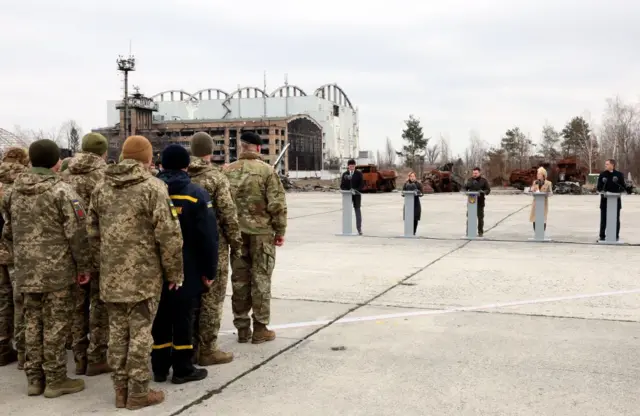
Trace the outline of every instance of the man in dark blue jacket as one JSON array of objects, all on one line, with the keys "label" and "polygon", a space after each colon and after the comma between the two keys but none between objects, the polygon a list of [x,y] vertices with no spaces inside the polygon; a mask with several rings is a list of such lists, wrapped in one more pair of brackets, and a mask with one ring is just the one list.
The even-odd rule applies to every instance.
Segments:
[{"label": "man in dark blue jacket", "polygon": [[208,193],[202,188],[192,183],[186,172],[190,162],[188,151],[180,145],[170,145],[162,152],[162,163],[163,171],[157,176],[168,185],[169,194],[180,222],[183,238],[184,284],[179,288],[165,283],[152,331],[154,342],[152,354],[152,366],[155,381],[160,382],[166,381],[169,369],[173,368],[172,383],[178,384],[205,379],[208,370],[196,368],[193,364],[193,314],[203,292],[213,283],[217,269],[218,233],[215,212]]}]

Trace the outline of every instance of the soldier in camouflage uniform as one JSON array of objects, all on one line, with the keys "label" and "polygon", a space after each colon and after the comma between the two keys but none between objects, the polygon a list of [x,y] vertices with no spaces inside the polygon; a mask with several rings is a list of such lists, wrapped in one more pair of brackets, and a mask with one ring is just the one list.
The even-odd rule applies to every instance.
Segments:
[{"label": "soldier in camouflage uniform", "polygon": [[141,136],[131,136],[124,142],[122,151],[123,159],[120,163],[106,167],[104,181],[99,184],[92,195],[89,213],[89,236],[95,263],[99,261],[100,279],[100,296],[107,306],[109,322],[109,337],[108,360],[113,370],[112,378],[114,382],[116,407],[134,410],[159,403],[164,400],[164,392],[149,390],[150,373],[149,358],[153,342],[151,331],[160,298],[164,276],[170,289],[176,290],[183,282],[182,237],[178,216],[163,182],[152,176],[148,169],[152,156],[151,142]]},{"label": "soldier in camouflage uniform", "polygon": [[[73,337],[72,347],[76,365],[75,374],[80,375],[94,376],[111,371],[107,364],[108,320],[106,307],[100,299],[99,288],[99,276],[96,272],[92,277],[89,286],[74,285],[74,314],[71,333]],[[108,147],[107,139],[99,133],[89,133],[82,138],[82,153],[78,153],[68,162],[68,169],[61,174],[63,180],[71,185],[79,195],[83,206],[89,206],[92,193],[99,182],[103,180],[106,167],[106,158]],[[90,340],[86,337],[90,331]]]},{"label": "soldier in camouflage uniform", "polygon": [[[9,245],[0,239],[0,367],[18,360],[18,368],[23,369],[25,357],[23,313],[23,299],[16,285],[13,270],[13,257]],[[0,201],[2,195],[10,193],[13,184],[18,175],[28,170],[29,161],[26,149],[18,148],[11,148],[6,151],[0,167],[0,182],[2,186],[0,190]],[[16,345],[16,350],[12,349],[11,342],[12,337]],[[0,218],[0,232],[5,221]]]},{"label": "soldier in camouflage uniform", "polygon": [[228,180],[220,168],[211,163],[211,157],[213,150],[213,139],[207,133],[199,132],[192,137],[190,146],[192,155],[191,162],[188,169],[188,173],[193,183],[200,185],[208,192],[216,210],[219,239],[217,276],[211,288],[202,297],[201,307],[196,332],[198,355],[198,364],[202,366],[227,363],[233,361],[233,353],[221,351],[217,347],[217,338],[220,327],[229,273],[229,245],[233,252],[237,254],[233,257],[239,257],[242,247],[242,243],[235,205],[231,197]]},{"label": "soldier in camouflage uniform", "polygon": [[38,140],[30,145],[29,156],[33,167],[30,172],[21,174],[16,180],[10,193],[4,195],[3,214],[6,222],[3,229],[3,238],[13,246],[15,273],[19,288],[24,295],[24,308],[26,355],[25,370],[28,381],[28,395],[39,395],[43,393],[48,399],[84,390],[84,381],[69,379],[67,375],[64,337],[69,330],[72,295],[71,287],[77,277],[79,284],[87,284],[90,278],[91,264],[86,225],[86,213],[77,193],[56,174],[61,165],[59,147],[52,140]]},{"label": "soldier in camouflage uniform", "polygon": [[[232,259],[232,307],[234,315],[234,325],[238,330],[238,342],[248,342],[250,337],[255,345],[275,339],[275,332],[267,329],[270,319],[271,277],[275,264],[276,246],[283,246],[287,220],[287,208],[284,188],[275,170],[261,160],[260,151],[262,140],[260,136],[252,132],[246,132],[240,137],[242,152],[237,161],[230,164],[225,170],[230,183],[232,197],[235,202],[243,241],[241,257]],[[253,308],[253,335],[250,327],[249,312]]]}]

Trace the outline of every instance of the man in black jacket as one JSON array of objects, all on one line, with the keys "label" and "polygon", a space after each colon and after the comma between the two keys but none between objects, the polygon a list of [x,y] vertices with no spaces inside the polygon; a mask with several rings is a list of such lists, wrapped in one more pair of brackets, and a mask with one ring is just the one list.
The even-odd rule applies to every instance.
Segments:
[{"label": "man in black jacket", "polygon": [[348,170],[342,174],[340,189],[343,190],[352,190],[352,201],[356,217],[356,227],[359,235],[362,235],[362,226],[361,203],[361,192],[364,186],[364,180],[363,175],[360,171],[355,169],[356,165],[355,160],[351,159],[348,162]]},{"label": "man in black jacket", "polygon": [[485,196],[490,194],[491,189],[487,180],[481,176],[481,170],[479,167],[475,167],[472,173],[472,177],[466,183],[464,187],[465,191],[471,191],[480,192],[477,202],[478,236],[483,238],[484,221]]},{"label": "man in black jacket", "polygon": [[[615,193],[630,192],[625,185],[624,175],[620,172],[615,170],[616,162],[614,159],[608,159],[605,163],[605,171],[599,174],[597,185],[597,192],[611,192]],[[606,229],[607,203],[605,195],[601,195],[600,206],[601,215],[599,237],[600,240],[605,240]],[[618,198],[617,213],[616,240],[619,240],[620,224],[620,211],[622,206],[621,202],[621,198]]]},{"label": "man in black jacket", "polygon": [[193,364],[193,323],[194,313],[203,292],[211,286],[216,275],[218,258],[218,233],[215,212],[208,193],[202,188],[192,183],[186,171],[191,161],[188,151],[180,145],[170,145],[162,152],[162,165],[164,169],[157,177],[168,184],[169,194],[180,222],[183,240],[184,285],[178,289],[165,283],[156,317],[152,329],[154,343],[152,353],[152,366],[155,381],[160,382],[166,381],[169,370],[173,366],[172,382],[178,384],[205,379],[208,370],[196,368]]}]

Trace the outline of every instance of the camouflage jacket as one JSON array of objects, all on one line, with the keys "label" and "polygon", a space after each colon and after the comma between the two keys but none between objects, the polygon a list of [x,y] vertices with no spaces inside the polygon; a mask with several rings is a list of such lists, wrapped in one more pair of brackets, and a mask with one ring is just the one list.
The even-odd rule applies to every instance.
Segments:
[{"label": "camouflage jacket", "polygon": [[13,245],[15,274],[20,290],[27,293],[45,293],[59,290],[74,283],[78,273],[92,272],[86,226],[86,213],[78,195],[71,186],[63,182],[60,177],[48,169],[32,168],[30,172],[22,174],[17,178],[10,193],[4,195],[3,208],[3,215],[6,220],[3,230],[3,237]]},{"label": "camouflage jacket", "polygon": [[275,170],[269,165],[263,162],[259,154],[252,152],[245,152],[240,155],[239,159],[225,168],[225,172],[229,180],[232,197],[236,205],[241,232],[248,234],[274,234],[280,236],[285,236],[287,221],[287,208],[284,188]]},{"label": "camouflage jacket", "polygon": [[104,178],[104,171],[107,165],[103,158],[92,153],[79,153],[69,161],[68,168],[61,175],[62,179],[73,187],[81,198],[84,205],[88,207],[90,202],[91,193],[95,190],[97,184]]},{"label": "camouflage jacket", "polygon": [[200,158],[195,157],[191,157],[191,163],[188,168],[188,173],[193,183],[201,186],[208,192],[216,210],[216,214],[219,234],[219,245],[230,245],[233,251],[241,250],[242,244],[242,240],[237,216],[236,207],[231,196],[229,182],[224,173],[216,166]]},{"label": "camouflage jacket", "polygon": [[[28,168],[21,163],[3,162],[0,166],[0,181],[1,185],[0,190],[0,205],[2,200],[3,195],[10,193],[14,182],[18,175],[28,170]],[[0,265],[11,265],[13,262],[13,255],[11,247],[11,244],[7,244],[3,239],[0,239]],[[4,225],[4,220],[1,220],[2,224]],[[2,209],[1,204],[0,209]]]},{"label": "camouflage jacket", "polygon": [[155,177],[137,161],[126,159],[116,165],[110,165],[106,167],[104,181],[99,183],[91,198],[89,213],[89,236],[94,256],[94,265],[99,266],[100,274],[100,296],[103,301],[116,303],[127,302],[137,302],[154,297],[159,298],[163,283],[163,278],[172,283],[183,283],[182,235],[177,213],[169,197],[166,185]]}]

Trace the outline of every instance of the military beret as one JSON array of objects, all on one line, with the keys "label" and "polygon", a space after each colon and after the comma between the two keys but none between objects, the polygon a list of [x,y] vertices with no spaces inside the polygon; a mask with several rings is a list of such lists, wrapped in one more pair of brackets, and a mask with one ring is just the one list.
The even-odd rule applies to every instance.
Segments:
[{"label": "military beret", "polygon": [[87,152],[93,153],[100,156],[107,152],[108,146],[108,142],[106,138],[101,134],[92,132],[85,135],[82,140],[82,151]]},{"label": "military beret", "polygon": [[240,138],[241,141],[246,143],[255,145],[260,146],[263,144],[262,139],[259,135],[254,132],[248,131],[250,132],[243,132]]},{"label": "military beret", "polygon": [[204,132],[197,132],[192,136],[190,146],[192,155],[196,157],[201,157],[211,155],[213,151],[213,141],[212,137],[208,134]]},{"label": "military beret", "polygon": [[31,161],[33,167],[40,167],[49,169],[54,167],[60,161],[60,151],[58,146],[54,141],[47,139],[41,139],[32,143],[29,148],[29,158]]}]

